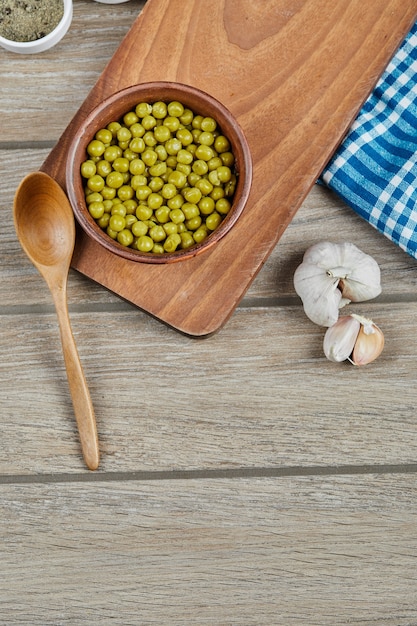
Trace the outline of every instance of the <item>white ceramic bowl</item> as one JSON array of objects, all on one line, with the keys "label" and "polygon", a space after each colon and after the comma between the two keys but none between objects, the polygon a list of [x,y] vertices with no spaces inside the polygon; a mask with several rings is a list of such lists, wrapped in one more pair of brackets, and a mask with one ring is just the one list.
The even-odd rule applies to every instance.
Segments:
[{"label": "white ceramic bowl", "polygon": [[10,40],[0,36],[0,46],[9,51],[24,54],[30,54],[42,52],[56,45],[64,36],[68,30],[72,21],[73,9],[73,4],[72,0],[63,0],[64,6],[64,13],[61,20],[54,30],[53,30],[44,37],[30,42],[19,42]]}]

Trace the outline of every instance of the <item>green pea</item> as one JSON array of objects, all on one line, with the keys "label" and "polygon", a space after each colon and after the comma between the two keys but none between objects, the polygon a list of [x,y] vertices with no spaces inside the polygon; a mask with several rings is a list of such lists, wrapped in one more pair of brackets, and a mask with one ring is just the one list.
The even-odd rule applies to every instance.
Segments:
[{"label": "green pea", "polygon": [[136,209],[138,204],[136,200],[132,198],[124,201],[123,202],[124,207],[125,205],[126,210],[126,214],[135,214]]},{"label": "green pea", "polygon": [[132,187],[128,185],[123,185],[118,189],[117,193],[118,197],[124,202],[124,201],[132,199],[135,193]]},{"label": "green pea", "polygon": [[131,214],[127,214],[125,218],[126,220],[126,228],[131,229],[134,223],[135,223],[138,221],[135,215]]},{"label": "green pea", "polygon": [[198,215],[188,220],[186,220],[185,224],[188,230],[195,231],[200,227],[202,223],[202,219],[200,215]]},{"label": "green pea", "polygon": [[174,116],[167,116],[164,120],[164,125],[169,129],[171,133],[175,133],[179,128],[180,126],[180,122],[178,118]]},{"label": "green pea", "polygon": [[181,238],[179,234],[178,233],[169,234],[163,245],[165,251],[168,252],[174,252],[178,247],[181,243]]},{"label": "green pea", "polygon": [[175,137],[173,137],[167,141],[165,145],[166,150],[169,156],[170,155],[175,155],[182,149],[182,145],[180,140]]},{"label": "green pea", "polygon": [[172,234],[174,234],[178,232],[178,225],[173,222],[168,222],[164,224],[163,223],[163,227],[168,236]]},{"label": "green pea", "polygon": [[185,220],[185,216],[181,209],[172,209],[169,214],[170,218],[170,219],[173,223],[178,224],[184,221]]},{"label": "green pea", "polygon": [[226,198],[220,198],[216,203],[216,209],[220,214],[224,215],[228,213],[231,207],[231,205],[230,201]]},{"label": "green pea", "polygon": [[101,141],[94,139],[88,144],[87,148],[87,152],[89,155],[97,157],[97,156],[101,156],[104,152],[106,148],[105,144]]},{"label": "green pea", "polygon": [[199,136],[198,139],[199,143],[204,145],[211,146],[213,145],[215,140],[214,136],[212,132],[202,131]]},{"label": "green pea", "polygon": [[156,125],[156,120],[154,116],[152,115],[146,115],[142,120],[142,126],[143,126],[145,130],[152,130]]},{"label": "green pea", "polygon": [[146,131],[142,124],[138,122],[130,126],[129,130],[130,130],[133,139],[134,138],[139,138],[143,137]]},{"label": "green pea", "polygon": [[116,239],[117,237],[118,231],[114,231],[109,225],[106,230],[107,235],[113,239]]},{"label": "green pea", "polygon": [[149,220],[153,213],[153,210],[146,205],[138,205],[137,209],[136,210],[136,216],[138,220],[143,221]]},{"label": "green pea", "polygon": [[161,206],[155,210],[155,216],[159,223],[162,224],[166,223],[170,220],[169,213],[170,215],[170,210],[168,206],[164,205]]},{"label": "green pea", "polygon": [[136,244],[138,250],[142,252],[150,252],[154,246],[154,242],[151,237],[147,235],[143,235],[139,237],[138,238]]},{"label": "green pea", "polygon": [[132,152],[137,153],[143,153],[146,147],[146,145],[142,137],[133,137],[129,144],[129,148]]},{"label": "green pea", "polygon": [[107,125],[107,129],[112,133],[112,137],[115,138],[117,137],[117,131],[121,128],[121,124],[120,123],[116,121],[112,121]]},{"label": "green pea", "polygon": [[213,190],[213,186],[210,181],[206,178],[201,178],[195,182],[195,187],[200,190],[201,194],[205,196],[210,194]]},{"label": "green pea", "polygon": [[187,164],[183,163],[177,163],[176,170],[185,174],[186,178],[191,172],[191,166]]},{"label": "green pea", "polygon": [[220,153],[220,158],[222,162],[222,164],[226,166],[231,167],[234,165],[235,160],[234,156],[232,152],[222,152],[224,153]]},{"label": "green pea", "polygon": [[192,219],[200,214],[200,211],[197,205],[187,202],[182,205],[181,209],[183,212],[185,216],[186,220]]},{"label": "green pea", "polygon": [[115,188],[111,188],[107,186],[104,186],[101,192],[103,199],[108,200],[112,200],[115,198],[116,194],[116,190]]},{"label": "green pea", "polygon": [[97,174],[95,174],[87,180],[87,184],[88,188],[92,191],[96,191],[100,192],[103,188],[105,183],[104,178]]},{"label": "green pea", "polygon": [[126,207],[121,203],[117,203],[119,204],[113,204],[111,211],[111,214],[114,215],[120,215],[124,217],[125,217],[127,212],[126,209]]},{"label": "green pea", "polygon": [[154,243],[153,247],[151,251],[154,254],[163,254],[164,252],[164,246],[158,243]]},{"label": "green pea", "polygon": [[142,220],[138,220],[132,224],[131,228],[132,234],[136,237],[140,237],[147,234],[148,230],[148,226]]},{"label": "green pea", "polygon": [[168,199],[173,198],[177,193],[177,189],[175,185],[171,183],[165,183],[162,188],[161,190],[161,194],[163,198]]},{"label": "green pea", "polygon": [[134,237],[132,233],[129,229],[124,229],[118,233],[117,236],[117,241],[122,245],[126,247],[128,247],[133,243]]},{"label": "green pea", "polygon": [[121,172],[113,171],[106,177],[106,185],[111,188],[117,189],[123,185],[124,184],[124,180],[123,176]]},{"label": "green pea", "polygon": [[156,225],[149,230],[149,235],[155,243],[156,242],[160,242],[166,239],[166,233],[164,229],[161,225]]},{"label": "green pea", "polygon": [[197,204],[200,200],[202,196],[201,192],[198,188],[194,187],[190,187],[190,188],[183,189],[182,194],[187,202],[194,203],[192,204]]},{"label": "green pea", "polygon": [[216,156],[215,156],[209,160],[208,163],[208,170],[211,171],[212,171],[218,168],[223,165],[223,163],[220,157]]},{"label": "green pea", "polygon": [[197,243],[200,243],[206,239],[208,235],[208,229],[203,224],[201,227],[196,230],[193,234],[194,241]]},{"label": "green pea", "polygon": [[90,159],[85,161],[81,164],[81,173],[84,178],[89,178],[96,174],[97,169],[96,164],[95,162]]},{"label": "green pea", "polygon": [[154,147],[154,150],[157,154],[159,162],[160,161],[166,161],[168,157],[168,154],[166,150],[164,145],[159,144]]},{"label": "green pea", "polygon": [[103,202],[93,202],[88,205],[88,209],[91,216],[96,220],[100,219],[103,216],[104,212],[104,206]]},{"label": "green pea", "polygon": [[149,180],[149,185],[148,185],[151,189],[153,193],[155,193],[159,192],[162,188],[164,184],[164,180],[160,177],[156,176]]},{"label": "green pea", "polygon": [[100,160],[95,164],[97,173],[104,178],[112,171],[112,166],[110,162],[105,160]]},{"label": "green pea", "polygon": [[216,130],[217,126],[217,124],[215,120],[211,117],[205,117],[201,122],[200,126],[202,131],[207,131],[212,133]]},{"label": "green pea", "polygon": [[152,192],[151,188],[147,185],[141,185],[143,186],[139,186],[136,190],[136,197],[139,201],[143,201],[147,199],[148,197]]},{"label": "green pea", "polygon": [[[148,181],[147,177],[141,174],[137,174],[133,176],[132,177],[130,181],[130,185],[136,192],[139,187],[141,187],[147,186]],[[140,199],[146,199],[147,195],[143,198],[137,198]]]},{"label": "green pea", "polygon": [[191,124],[193,120],[194,115],[193,111],[188,108],[184,108],[184,112],[179,116],[180,122],[186,126]]},{"label": "green pea", "polygon": [[189,151],[184,149],[180,149],[177,154],[177,162],[189,165],[193,162],[193,156]]},{"label": "green pea", "polygon": [[119,143],[128,142],[131,140],[132,136],[131,131],[127,128],[122,126],[117,132],[117,139]]},{"label": "green pea", "polygon": [[219,213],[215,212],[214,212],[207,216],[206,221],[207,222],[205,222],[210,231],[214,231],[218,226],[221,223],[222,219]]},{"label": "green pea", "polygon": [[182,103],[178,101],[173,101],[168,104],[167,109],[168,114],[177,118],[179,118],[183,115],[185,111],[184,107]]},{"label": "green pea", "polygon": [[186,231],[180,234],[181,239],[181,243],[180,245],[182,249],[187,249],[194,245],[195,243],[194,239],[191,233]]},{"label": "green pea", "polygon": [[125,228],[126,224],[125,218],[122,215],[114,214],[110,216],[109,224],[109,228],[113,231],[117,233],[122,231]]},{"label": "green pea", "polygon": [[191,132],[187,129],[186,128],[182,128],[177,131],[176,135],[177,139],[179,139],[182,145],[182,146],[186,147],[193,143],[193,136]]},{"label": "green pea", "polygon": [[230,181],[232,176],[232,173],[229,167],[223,165],[217,168],[217,176],[221,183],[226,183]]},{"label": "green pea", "polygon": [[136,106],[135,111],[135,112],[139,118],[143,118],[146,116],[151,114],[152,110],[152,105],[143,101]]},{"label": "green pea", "polygon": [[201,159],[196,159],[198,160],[195,160],[192,166],[193,171],[201,176],[207,173],[208,171],[208,166],[206,161]]},{"label": "green pea", "polygon": [[185,201],[182,195],[177,193],[174,197],[170,198],[167,200],[167,204],[170,209],[174,209],[181,208]]},{"label": "green pea", "polygon": [[139,119],[138,115],[134,111],[130,111],[124,115],[123,120],[124,124],[128,127],[130,127],[134,124],[138,123]]},{"label": "green pea", "polygon": [[215,207],[215,201],[210,197],[203,197],[198,204],[199,211],[204,215],[209,215],[214,211]]},{"label": "green pea", "polygon": [[156,193],[151,193],[148,197],[148,206],[153,210],[155,210],[159,208],[163,203],[163,199],[161,195]]},{"label": "green pea", "polygon": [[123,152],[119,145],[111,145],[106,148],[103,156],[105,160],[111,163],[117,158],[122,156]]},{"label": "green pea", "polygon": [[145,164],[142,160],[138,158],[134,158],[134,159],[130,161],[129,168],[130,173],[134,176],[135,175],[140,175],[144,173],[146,168]]},{"label": "green pea", "polygon": [[170,139],[171,137],[171,131],[166,125],[162,124],[159,126],[155,127],[154,132],[154,137],[157,142],[159,142],[163,143]]},{"label": "green pea", "polygon": [[113,138],[113,134],[112,133],[109,129],[104,128],[97,131],[94,138],[102,142],[103,144],[108,145],[110,144]]},{"label": "green pea", "polygon": [[98,219],[97,220],[98,225],[104,230],[106,230],[109,224],[110,217],[109,213],[104,213],[102,217]]},{"label": "green pea", "polygon": [[166,162],[164,161],[161,162],[157,161],[154,165],[149,168],[149,174],[154,177],[159,177],[163,175],[166,172],[167,168]]},{"label": "green pea", "polygon": [[230,151],[230,144],[227,138],[223,135],[218,135],[215,139],[214,144],[214,148],[218,154],[223,153]]},{"label": "green pea", "polygon": [[159,102],[155,102],[152,106],[152,112],[153,116],[157,119],[163,119],[167,114],[167,107],[166,103],[162,101],[157,101]]},{"label": "green pea", "polygon": [[192,171],[188,174],[187,178],[188,184],[192,187],[197,186],[196,183],[202,178],[200,175],[193,171]]},{"label": "green pea", "polygon": [[178,189],[179,189],[185,186],[187,181],[186,175],[179,171],[175,170],[169,175],[168,180],[168,182],[174,185]]},{"label": "green pea", "polygon": [[146,148],[141,157],[146,166],[150,167],[156,163],[158,157],[156,152],[150,148]]}]

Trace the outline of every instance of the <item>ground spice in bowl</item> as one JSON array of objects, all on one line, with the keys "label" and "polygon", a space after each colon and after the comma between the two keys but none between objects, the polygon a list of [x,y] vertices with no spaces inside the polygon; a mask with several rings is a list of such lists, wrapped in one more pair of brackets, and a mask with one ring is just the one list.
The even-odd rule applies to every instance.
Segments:
[{"label": "ground spice in bowl", "polygon": [[0,36],[11,41],[24,42],[35,41],[44,37],[55,29],[63,17],[64,11],[64,5],[63,0],[0,0]]}]

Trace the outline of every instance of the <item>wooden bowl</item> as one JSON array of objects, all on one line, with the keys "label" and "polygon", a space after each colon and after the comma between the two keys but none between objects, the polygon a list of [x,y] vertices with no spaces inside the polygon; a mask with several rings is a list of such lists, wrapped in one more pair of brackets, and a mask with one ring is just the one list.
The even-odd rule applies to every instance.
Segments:
[{"label": "wooden bowl", "polygon": [[[236,120],[226,107],[210,95],[191,86],[170,82],[155,82],[135,85],[113,94],[96,107],[77,128],[68,152],[66,179],[67,192],[76,218],[80,225],[90,237],[111,252],[131,261],[151,263],[167,263],[191,258],[215,245],[231,229],[243,210],[249,195],[252,179],[252,162],[249,147],[242,131]],[[223,133],[229,140],[235,159],[234,169],[237,175],[237,183],[230,211],[217,228],[202,242],[184,250],[177,250],[171,253],[157,254],[150,252],[140,252],[120,244],[107,235],[89,214],[84,195],[84,181],[80,172],[81,163],[88,158],[86,148],[99,129],[106,127],[109,122],[119,120],[140,102],[153,103],[159,101],[169,102],[174,100],[178,101],[197,114],[214,118]]]}]

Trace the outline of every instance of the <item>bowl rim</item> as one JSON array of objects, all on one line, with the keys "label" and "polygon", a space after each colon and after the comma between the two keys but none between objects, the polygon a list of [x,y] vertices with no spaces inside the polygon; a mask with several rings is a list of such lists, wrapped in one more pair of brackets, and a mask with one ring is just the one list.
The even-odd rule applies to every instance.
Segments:
[{"label": "bowl rim", "polygon": [[[240,216],[248,200],[252,182],[252,158],[248,142],[237,120],[226,106],[205,91],[184,83],[169,81],[155,81],[139,83],[115,92],[103,100],[90,111],[79,125],[67,151],[66,190],[76,219],[87,235],[109,251],[129,260],[153,264],[163,264],[191,258],[210,248],[226,235]],[[89,128],[99,120],[98,126],[111,122],[115,116],[106,119],[106,115],[115,103],[124,98],[128,97],[130,107],[142,100],[151,102],[160,101],[181,100],[182,94],[185,106],[190,98],[197,98],[216,111],[221,120],[217,120],[222,131],[225,123],[232,132],[225,132],[231,144],[236,159],[236,147],[238,147],[239,157],[236,162],[237,172],[244,171],[246,176],[238,176],[237,191],[237,204],[233,203],[233,208],[216,229],[202,242],[198,243],[187,249],[162,254],[144,253],[122,245],[108,236],[88,213],[82,189],[82,178],[78,166],[82,161],[80,152],[86,158],[85,149],[94,134],[88,134]]]}]

